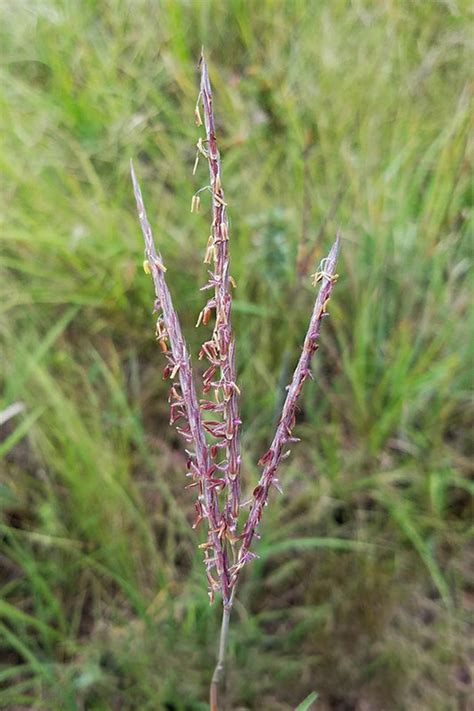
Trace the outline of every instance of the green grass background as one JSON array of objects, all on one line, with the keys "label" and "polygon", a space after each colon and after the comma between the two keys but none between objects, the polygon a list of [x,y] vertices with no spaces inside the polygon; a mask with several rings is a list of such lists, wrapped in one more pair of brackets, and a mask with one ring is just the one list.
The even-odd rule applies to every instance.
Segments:
[{"label": "green grass background", "polygon": [[304,334],[314,295],[309,277],[341,226],[344,241],[337,283],[315,364],[315,380],[306,386],[296,433],[302,438],[280,474],[285,496],[272,496],[256,549],[261,558],[247,567],[232,616],[226,708],[291,710],[313,690],[320,696],[313,708],[343,711],[468,709],[468,620],[473,598],[469,460],[470,410],[469,297],[471,177],[468,139],[473,25],[468,0],[254,0],[92,1],[1,2],[0,166],[2,207],[0,249],[1,410],[20,400],[26,409],[1,427],[0,513],[0,708],[16,710],[204,710],[219,626],[219,608],[209,606],[197,535],[191,529],[193,493],[185,491],[183,448],[170,427],[161,358],[153,339],[152,285],[142,270],[143,250],[128,172],[129,158],[134,158],[158,244],[168,266],[169,283],[193,354],[205,334],[193,327],[201,306],[210,208],[206,195],[199,215],[190,214],[191,195],[208,181],[204,164],[191,176],[199,130],[192,121],[198,82],[196,65],[202,43],[209,55],[232,236],[232,272],[237,282],[234,310],[243,419],[244,487],[251,490]]}]

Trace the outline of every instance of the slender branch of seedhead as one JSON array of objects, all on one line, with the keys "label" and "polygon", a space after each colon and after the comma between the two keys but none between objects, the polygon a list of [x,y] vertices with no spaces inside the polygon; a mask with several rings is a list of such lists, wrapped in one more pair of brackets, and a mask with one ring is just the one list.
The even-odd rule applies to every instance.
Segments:
[{"label": "slender branch of seedhead", "polygon": [[337,275],[335,271],[340,245],[339,234],[328,255],[321,264],[321,268],[314,276],[314,284],[322,282],[314,307],[305,339],[302,352],[287,393],[281,416],[270,449],[259,459],[259,465],[264,467],[259,482],[253,493],[251,508],[241,538],[242,542],[238,554],[237,562],[230,568],[231,576],[231,588],[236,585],[239,574],[245,563],[257,556],[249,550],[254,537],[258,535],[256,531],[262,516],[263,510],[268,502],[269,490],[272,485],[279,490],[278,480],[276,474],[281,461],[288,456],[290,452],[282,453],[285,444],[300,441],[292,433],[296,418],[296,406],[303,384],[308,377],[312,377],[310,366],[312,357],[318,348],[318,340],[323,319],[327,316],[327,307]]},{"label": "slender branch of seedhead", "polygon": [[217,464],[225,477],[227,493],[225,511],[227,529],[226,536],[234,544],[240,505],[240,471],[241,461],[239,428],[241,424],[238,401],[239,390],[236,382],[235,345],[231,320],[231,285],[235,288],[235,283],[230,274],[229,225],[223,188],[221,163],[216,136],[212,90],[205,58],[202,52],[200,60],[201,79],[199,95],[195,113],[196,123],[200,125],[199,101],[202,105],[206,133],[205,146],[199,138],[197,159],[201,154],[208,160],[212,200],[212,225],[204,262],[214,264],[214,271],[209,271],[210,279],[203,289],[214,289],[214,295],[207,302],[200,315],[198,322],[206,324],[214,310],[216,315],[212,338],[204,343],[201,349],[200,358],[206,356],[211,364],[203,376],[205,393],[213,388],[216,402],[204,401],[203,408],[222,414],[223,422],[209,422],[207,429],[217,438],[217,443],[211,447],[211,456],[217,456],[219,448],[225,450],[224,458]]},{"label": "slender branch of seedhead", "polygon": [[[194,528],[204,519],[208,519],[208,541],[201,546],[204,550],[205,556],[204,560],[210,588],[209,593],[212,601],[215,590],[221,590],[224,606],[228,605],[230,600],[229,577],[225,543],[221,537],[222,520],[218,505],[217,489],[223,485],[223,480],[213,478],[216,468],[211,461],[200,410],[194,384],[190,360],[186,344],[165,278],[165,268],[162,258],[155,245],[151,228],[147,216],[139,184],[132,163],[130,167],[134,191],[140,223],[145,243],[145,255],[144,270],[152,275],[156,298],[154,312],[162,312],[157,321],[157,339],[167,359],[163,376],[172,380],[178,375],[179,384],[173,383],[170,393],[171,411],[171,424],[183,418],[185,425],[176,428],[189,444],[194,447],[194,452],[188,452],[188,474],[192,479],[192,486],[197,486],[199,492],[196,504],[197,517]],[[218,581],[211,575],[215,568],[217,572]],[[171,351],[167,350],[169,340]]]},{"label": "slender branch of seedhead", "polygon": [[254,537],[258,536],[256,530],[261,519],[263,508],[267,505],[270,488],[272,484],[279,490],[278,480],[276,474],[281,461],[289,455],[289,451],[283,454],[284,444],[300,441],[291,434],[295,423],[297,401],[304,383],[308,377],[312,377],[310,369],[311,360],[318,347],[317,341],[319,337],[322,321],[327,315],[327,307],[337,276],[335,269],[340,246],[339,234],[328,255],[322,262],[319,269],[314,276],[314,284],[321,283],[315,303],[299,361],[290,384],[275,435],[270,448],[258,463],[264,467],[258,484],[253,493],[252,506],[242,534],[239,538],[242,542],[238,554],[237,562],[230,568],[231,577],[230,581],[231,595],[228,606],[224,605],[217,664],[211,681],[210,694],[210,703],[211,711],[218,711],[218,691],[225,674],[225,659],[227,648],[229,621],[237,584],[240,573],[246,563],[257,556],[249,550]]}]

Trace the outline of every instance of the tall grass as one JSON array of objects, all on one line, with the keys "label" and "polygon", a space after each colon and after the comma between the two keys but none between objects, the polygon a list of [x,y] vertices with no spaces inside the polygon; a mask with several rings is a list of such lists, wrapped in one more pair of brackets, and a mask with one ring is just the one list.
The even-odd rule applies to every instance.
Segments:
[{"label": "tall grass", "polygon": [[257,475],[255,464],[280,406],[313,298],[308,276],[340,223],[345,226],[344,264],[317,369],[317,382],[305,390],[297,434],[304,440],[281,476],[286,498],[275,497],[265,516],[259,559],[243,578],[229,650],[241,672],[230,683],[229,708],[290,709],[316,689],[319,708],[457,709],[467,704],[468,525],[470,520],[469,437],[470,340],[468,275],[472,224],[469,125],[470,8],[468,2],[350,1],[240,2],[16,2],[1,7],[0,162],[2,177],[1,282],[2,410],[20,400],[26,409],[2,426],[1,511],[0,706],[10,709],[204,709],[219,619],[202,587],[200,555],[184,511],[192,511],[192,495],[182,490],[183,458],[168,424],[164,382],[160,380],[141,245],[128,178],[128,158],[138,155],[150,218],[166,251],[174,298],[195,352],[200,336],[192,330],[201,305],[197,288],[206,276],[200,257],[208,237],[206,216],[189,215],[190,197],[201,186],[192,178],[196,58],[205,43],[213,73],[233,241],[234,327],[239,334],[238,373],[242,392],[244,480],[249,490]]}]

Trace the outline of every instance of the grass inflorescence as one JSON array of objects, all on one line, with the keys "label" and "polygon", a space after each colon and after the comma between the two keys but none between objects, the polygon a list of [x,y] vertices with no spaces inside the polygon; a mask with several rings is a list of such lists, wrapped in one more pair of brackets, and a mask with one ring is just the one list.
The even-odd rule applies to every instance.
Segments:
[{"label": "grass inflorescence", "polygon": [[2,423],[0,495],[1,513],[0,706],[19,709],[204,708],[220,615],[208,603],[193,523],[193,491],[183,492],[181,444],[168,426],[167,386],[158,374],[148,276],[143,273],[140,240],[129,182],[129,156],[137,156],[150,215],[172,279],[172,289],[192,353],[198,353],[203,337],[195,322],[203,303],[198,287],[206,278],[200,256],[208,238],[208,192],[200,193],[201,211],[190,214],[191,197],[202,187],[203,166],[192,177],[197,129],[192,119],[196,98],[195,60],[204,42],[219,103],[218,126],[232,236],[233,326],[240,339],[236,365],[241,393],[243,498],[259,477],[255,464],[276,421],[305,331],[314,295],[310,275],[340,223],[345,229],[340,279],[316,365],[316,383],[306,382],[296,433],[302,440],[284,467],[284,497],[274,495],[263,520],[257,559],[243,571],[228,655],[240,672],[229,679],[228,706],[290,710],[315,690],[320,708],[456,709],[466,703],[468,682],[466,617],[469,600],[469,417],[469,230],[472,225],[469,144],[469,8],[466,2],[207,2],[67,3],[48,1],[2,7],[0,115],[3,212],[1,238],[2,413],[17,402],[16,414]]}]

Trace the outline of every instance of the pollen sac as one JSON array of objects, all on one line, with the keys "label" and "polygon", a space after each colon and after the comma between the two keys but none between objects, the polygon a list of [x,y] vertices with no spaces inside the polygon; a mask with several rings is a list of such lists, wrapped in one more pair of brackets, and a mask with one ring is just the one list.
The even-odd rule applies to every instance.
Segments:
[{"label": "pollen sac", "polygon": [[191,212],[198,212],[200,208],[200,198],[199,196],[195,194],[192,198],[191,207]]},{"label": "pollen sac", "polygon": [[196,105],[194,115],[196,126],[200,127],[201,125],[202,127],[202,121],[198,105]]},{"label": "pollen sac", "polygon": [[225,222],[221,222],[220,225],[220,235],[222,239],[222,240],[226,241],[229,239],[228,228],[227,224]]}]

